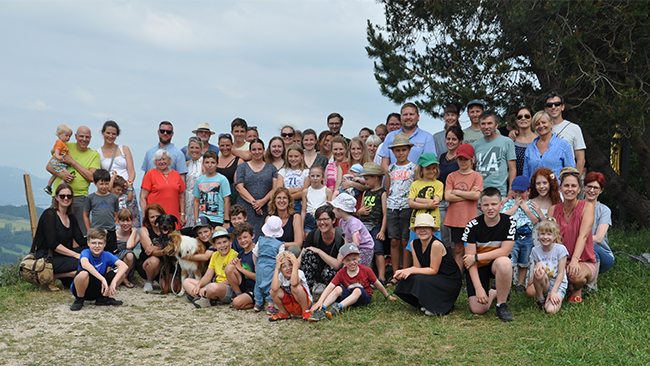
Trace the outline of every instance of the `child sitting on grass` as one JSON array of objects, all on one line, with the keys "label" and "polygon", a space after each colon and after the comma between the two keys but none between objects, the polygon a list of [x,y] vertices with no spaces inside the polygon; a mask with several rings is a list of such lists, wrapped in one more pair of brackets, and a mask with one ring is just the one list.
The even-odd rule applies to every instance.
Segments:
[{"label": "child sitting on grass", "polygon": [[299,262],[293,253],[289,251],[282,251],[276,257],[276,263],[271,288],[271,295],[279,311],[279,312],[268,319],[273,322],[286,319],[290,319],[292,315],[301,316],[305,322],[311,314],[309,310],[312,303],[312,297],[307,284],[303,270],[299,270]]},{"label": "child sitting on grass", "polygon": [[311,322],[318,322],[326,317],[330,319],[344,311],[346,307],[355,306],[366,306],[370,304],[372,300],[373,291],[370,286],[371,284],[384,295],[385,298],[393,301],[397,299],[389,295],[384,287],[369,267],[359,265],[359,249],[353,244],[349,243],[341,247],[340,251],[344,267],[336,275],[326,288],[317,303],[312,306],[311,310],[312,314],[308,319]]},{"label": "child sitting on grass", "polygon": [[[245,207],[235,204],[230,207],[229,211],[230,223],[230,227],[227,229],[228,233],[234,233],[234,229],[239,225],[243,223],[247,222],[247,213]],[[239,253],[241,253],[245,250],[238,244],[238,238],[235,236],[232,243],[232,249]],[[257,233],[253,232],[253,244],[257,244]]]},{"label": "child sitting on grass", "polygon": [[254,242],[253,244],[254,234],[254,228],[250,223],[244,222],[235,227],[233,233],[241,246],[242,250],[236,258],[231,263],[226,266],[226,276],[234,292],[233,307],[239,310],[244,310],[252,308],[254,304],[254,290],[256,277],[255,270],[255,262],[253,254]]}]

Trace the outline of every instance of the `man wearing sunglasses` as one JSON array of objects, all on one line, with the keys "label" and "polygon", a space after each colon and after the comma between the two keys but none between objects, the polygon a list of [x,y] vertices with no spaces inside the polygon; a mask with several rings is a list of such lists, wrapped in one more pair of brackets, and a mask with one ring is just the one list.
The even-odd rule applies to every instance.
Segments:
[{"label": "man wearing sunglasses", "polygon": [[561,138],[569,142],[573,150],[576,163],[576,168],[582,177],[584,172],[585,160],[585,154],[586,146],[581,129],[577,124],[568,121],[563,118],[562,113],[565,107],[562,96],[553,91],[546,96],[545,111],[552,117],[553,125],[552,132],[559,138]]},{"label": "man wearing sunglasses", "polygon": [[[219,147],[209,143],[211,136],[215,134],[215,132],[211,131],[209,123],[205,122],[200,122],[197,128],[191,132],[201,139],[203,145],[202,155],[209,150],[215,151],[218,155],[219,151]],[[188,161],[192,159],[187,153],[188,146],[187,145],[181,148],[181,152],[185,155],[185,160]]]},{"label": "man wearing sunglasses", "polygon": [[185,155],[170,142],[174,134],[172,122],[162,121],[159,125],[158,133],[159,143],[147,151],[145,155],[141,169],[146,173],[150,170],[155,168],[153,160],[154,155],[160,148],[168,151],[172,157],[173,162],[169,167],[177,171],[181,176],[184,181],[187,171],[188,173]]}]

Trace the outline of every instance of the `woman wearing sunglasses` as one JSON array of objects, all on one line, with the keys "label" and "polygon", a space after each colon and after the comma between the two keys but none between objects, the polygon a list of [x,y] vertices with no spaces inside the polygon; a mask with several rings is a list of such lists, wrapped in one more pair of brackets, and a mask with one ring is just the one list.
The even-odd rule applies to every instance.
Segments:
[{"label": "woman wearing sunglasses", "polygon": [[519,109],[515,116],[515,122],[518,132],[514,141],[516,157],[517,176],[523,175],[523,170],[525,159],[525,152],[528,145],[534,141],[537,136],[533,131],[532,126],[532,108],[526,106]]},{"label": "woman wearing sunglasses", "polygon": [[546,111],[539,111],[533,116],[532,123],[538,136],[526,149],[524,162],[523,175],[529,177],[538,169],[544,167],[550,169],[558,178],[562,169],[566,167],[575,167],[575,161],[573,157],[573,152],[570,145],[566,140],[559,138],[552,132],[553,124],[551,117]]},{"label": "woman wearing sunglasses", "polygon": [[289,149],[287,148],[292,145],[295,141],[294,141],[296,133],[295,129],[292,127],[287,125],[282,127],[280,136],[281,135],[283,142],[284,140],[285,149]]}]

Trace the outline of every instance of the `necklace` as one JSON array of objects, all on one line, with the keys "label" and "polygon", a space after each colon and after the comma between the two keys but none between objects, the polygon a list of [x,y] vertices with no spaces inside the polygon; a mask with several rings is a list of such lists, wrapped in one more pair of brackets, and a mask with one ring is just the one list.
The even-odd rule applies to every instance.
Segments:
[{"label": "necklace", "polygon": [[164,178],[167,185],[169,184],[167,177],[168,177],[168,172],[166,175],[164,172],[160,172],[159,170],[159,172],[163,177]]},{"label": "necklace", "polygon": [[574,210],[577,205],[577,203],[576,202],[568,211],[565,204],[564,206],[563,204],[563,212],[566,220],[569,221],[570,217],[571,217]]}]

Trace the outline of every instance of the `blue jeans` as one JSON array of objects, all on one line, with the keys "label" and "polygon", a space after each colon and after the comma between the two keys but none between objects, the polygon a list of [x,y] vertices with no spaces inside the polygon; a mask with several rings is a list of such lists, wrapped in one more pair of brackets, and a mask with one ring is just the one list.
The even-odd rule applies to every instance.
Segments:
[{"label": "blue jeans", "polygon": [[511,256],[513,267],[517,265],[520,267],[525,268],[529,266],[530,262],[530,254],[532,250],[533,246],[533,240],[531,234],[527,235],[521,235],[517,234],[517,238],[511,252]]},{"label": "blue jeans", "polygon": [[603,273],[607,271],[613,267],[615,261],[613,257],[608,254],[599,244],[594,243],[594,252],[596,257],[596,261],[600,261],[599,273]]},{"label": "blue jeans", "polygon": [[316,229],[317,226],[315,217],[312,214],[308,213],[305,215],[304,230],[307,234],[308,233]]}]

